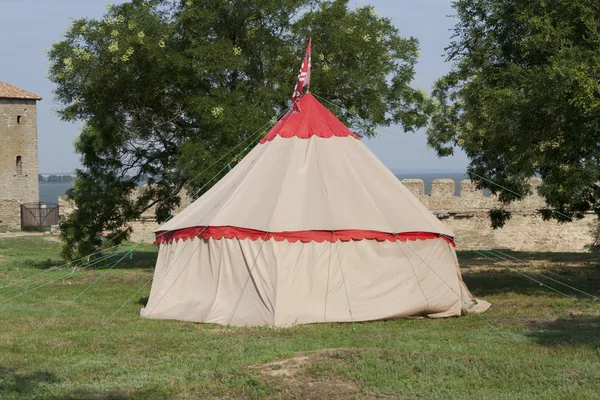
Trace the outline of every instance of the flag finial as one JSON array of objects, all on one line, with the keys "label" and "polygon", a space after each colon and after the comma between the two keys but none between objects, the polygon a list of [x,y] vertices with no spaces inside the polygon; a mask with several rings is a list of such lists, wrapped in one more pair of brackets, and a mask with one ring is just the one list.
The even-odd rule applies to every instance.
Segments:
[{"label": "flag finial", "polygon": [[312,39],[310,36],[308,43],[297,80],[292,97],[292,104],[295,106],[297,102],[301,97],[304,89],[306,87],[308,93],[310,90],[310,84],[311,62],[311,43]]}]

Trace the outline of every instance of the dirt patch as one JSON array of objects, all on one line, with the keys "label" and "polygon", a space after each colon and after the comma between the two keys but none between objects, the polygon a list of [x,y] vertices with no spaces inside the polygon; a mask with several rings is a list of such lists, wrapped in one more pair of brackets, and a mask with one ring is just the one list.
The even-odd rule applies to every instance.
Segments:
[{"label": "dirt patch", "polygon": [[15,232],[1,232],[0,235],[0,239],[8,239],[25,237],[38,236],[43,236],[44,234],[45,233],[37,232],[24,232],[19,231]]},{"label": "dirt patch", "polygon": [[355,381],[336,375],[330,371],[315,371],[315,367],[324,363],[343,363],[345,358],[357,356],[359,350],[355,349],[326,349],[318,351],[298,353],[289,358],[270,362],[256,366],[250,368],[255,372],[276,391],[273,398],[323,399],[369,398],[360,391],[360,387]]},{"label": "dirt patch", "polygon": [[305,355],[297,355],[287,359],[275,361],[265,364],[261,370],[261,373],[266,376],[277,377],[283,376],[288,377],[293,377],[304,371],[310,362],[310,357]]}]

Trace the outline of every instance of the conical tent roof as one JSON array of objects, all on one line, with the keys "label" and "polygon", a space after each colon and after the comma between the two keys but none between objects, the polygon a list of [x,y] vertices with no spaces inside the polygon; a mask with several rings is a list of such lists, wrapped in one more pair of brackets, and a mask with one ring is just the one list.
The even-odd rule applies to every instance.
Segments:
[{"label": "conical tent roof", "polygon": [[456,316],[468,311],[484,312],[490,304],[473,298],[462,280],[453,245],[452,234],[367,148],[349,129],[308,92],[296,104],[295,110],[282,118],[247,156],[205,194],[156,231],[160,246],[149,303],[140,312],[144,317],[213,323],[236,326],[260,325],[281,326],[323,322],[362,321],[424,315],[431,317]]},{"label": "conical tent roof", "polygon": [[333,231],[338,232],[336,237],[343,240],[356,239],[390,239],[399,234],[421,238],[434,236],[453,237],[453,233],[430,212],[353,133],[311,94],[307,93],[298,101],[296,109],[281,119],[243,160],[205,194],[172,219],[157,229],[160,241],[180,238],[187,239],[191,236],[253,238],[267,236],[282,240],[321,241],[330,239]]}]

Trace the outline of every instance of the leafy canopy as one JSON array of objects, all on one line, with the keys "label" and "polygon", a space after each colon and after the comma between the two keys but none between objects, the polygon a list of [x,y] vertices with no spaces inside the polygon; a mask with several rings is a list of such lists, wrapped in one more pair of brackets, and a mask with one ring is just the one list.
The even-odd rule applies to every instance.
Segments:
[{"label": "leafy canopy", "polygon": [[[433,92],[436,109],[429,128],[429,144],[442,156],[452,154],[453,145],[465,150],[471,161],[468,169],[472,178],[478,185],[498,194],[503,202],[508,203],[532,191],[527,178],[538,176],[544,180],[537,192],[546,199],[549,209],[542,212],[545,217],[563,220],[582,217],[586,212],[594,211],[600,215],[599,189],[600,167],[600,2],[589,0],[458,0],[454,4],[458,20],[451,45],[447,49],[447,58],[455,64],[453,70],[436,82]],[[494,225],[501,226],[511,214],[501,211],[492,214]]]},{"label": "leafy canopy", "polygon": [[[357,133],[364,136],[375,136],[378,127],[398,123],[407,131],[426,126],[428,102],[424,94],[410,87],[418,52],[418,40],[401,36],[389,19],[380,17],[372,7],[349,9],[347,0],[190,0],[184,1],[135,0],[118,6],[110,6],[103,19],[76,19],[61,41],[54,44],[50,52],[50,79],[57,85],[56,96],[62,106],[59,111],[62,119],[85,121],[84,127],[75,145],[83,165],[69,194],[78,208],[62,226],[65,256],[84,255],[96,249],[100,232],[109,231],[108,240],[121,241],[131,233],[126,224],[154,205],[159,220],[165,220],[180,201],[178,194],[185,186],[192,194],[204,186],[229,161],[229,157],[208,169],[245,138],[252,144],[262,128],[289,107],[289,100],[308,36],[313,37],[313,69],[311,89],[341,107],[332,110]],[[140,197],[132,196],[144,176],[148,178]]]}]

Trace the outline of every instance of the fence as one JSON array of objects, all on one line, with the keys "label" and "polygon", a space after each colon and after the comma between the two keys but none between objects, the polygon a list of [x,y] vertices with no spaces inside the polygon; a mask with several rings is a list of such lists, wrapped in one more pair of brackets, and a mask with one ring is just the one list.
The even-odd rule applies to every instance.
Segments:
[{"label": "fence", "polygon": [[59,223],[59,208],[58,204],[52,203],[27,203],[21,205],[21,228],[23,229],[35,227],[50,227]]}]

